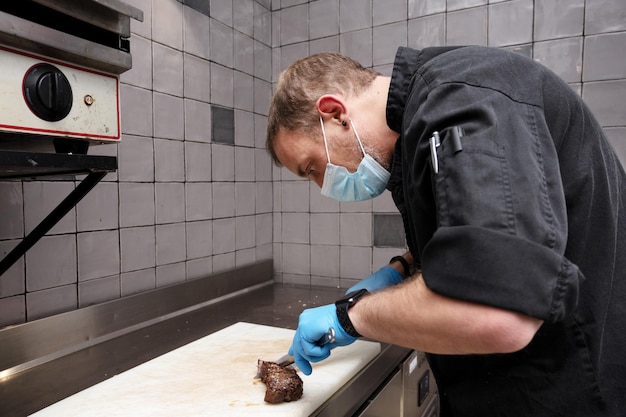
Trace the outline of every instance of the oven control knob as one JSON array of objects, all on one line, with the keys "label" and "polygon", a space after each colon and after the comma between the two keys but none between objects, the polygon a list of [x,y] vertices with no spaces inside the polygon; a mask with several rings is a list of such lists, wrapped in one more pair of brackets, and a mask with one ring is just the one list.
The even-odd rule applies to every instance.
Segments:
[{"label": "oven control knob", "polygon": [[63,73],[53,65],[43,63],[34,66],[25,74],[23,86],[25,99],[31,111],[40,118],[47,121],[59,121],[66,117],[69,113],[72,107],[72,91],[70,83]]}]

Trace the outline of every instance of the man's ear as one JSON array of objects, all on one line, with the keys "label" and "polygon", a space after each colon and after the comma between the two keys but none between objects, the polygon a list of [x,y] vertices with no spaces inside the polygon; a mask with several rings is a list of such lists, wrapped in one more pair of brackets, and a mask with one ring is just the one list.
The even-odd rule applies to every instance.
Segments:
[{"label": "man's ear", "polygon": [[332,118],[340,122],[346,118],[346,107],[345,103],[342,98],[336,95],[330,94],[325,94],[318,99],[316,103],[317,110],[322,117],[327,120]]}]

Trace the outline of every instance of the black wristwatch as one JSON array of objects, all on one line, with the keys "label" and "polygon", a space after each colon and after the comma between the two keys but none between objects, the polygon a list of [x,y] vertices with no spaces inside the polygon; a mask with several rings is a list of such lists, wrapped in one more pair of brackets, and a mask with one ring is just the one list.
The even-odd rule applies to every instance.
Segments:
[{"label": "black wristwatch", "polygon": [[365,289],[361,289],[349,293],[340,299],[335,302],[336,308],[336,313],[340,324],[347,334],[353,337],[361,337],[354,327],[349,317],[348,312],[349,308],[353,306],[361,297],[369,292]]}]

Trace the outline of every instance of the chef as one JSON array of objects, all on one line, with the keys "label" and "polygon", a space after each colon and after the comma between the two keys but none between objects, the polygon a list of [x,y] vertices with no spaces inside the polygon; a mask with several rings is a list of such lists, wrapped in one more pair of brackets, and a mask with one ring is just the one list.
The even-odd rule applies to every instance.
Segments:
[{"label": "chef", "polygon": [[[403,219],[409,252],[398,257],[348,290],[348,294],[336,303],[306,310],[301,315],[290,351],[303,373],[311,374],[311,364],[327,358],[334,347],[348,345],[361,336],[426,352],[440,392],[441,416],[626,416],[626,175],[595,117],[570,87],[545,67],[516,53],[488,47],[428,48],[420,51],[402,47],[397,52],[391,77],[385,77],[338,53],[320,53],[296,61],[281,74],[269,110],[267,148],[276,164],[318,184],[323,195],[343,202],[368,200],[388,189]],[[319,347],[315,342],[332,327],[336,331],[336,342]]]}]

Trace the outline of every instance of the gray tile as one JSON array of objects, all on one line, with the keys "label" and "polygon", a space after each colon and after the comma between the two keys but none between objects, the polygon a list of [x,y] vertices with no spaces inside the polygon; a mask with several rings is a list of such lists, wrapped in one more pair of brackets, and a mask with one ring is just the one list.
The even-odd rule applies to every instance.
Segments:
[{"label": "gray tile", "polygon": [[354,59],[366,67],[371,67],[373,62],[372,51],[372,29],[371,28],[340,34],[340,52]]},{"label": "gray tile", "polygon": [[272,77],[272,52],[270,47],[260,42],[256,41],[254,43],[254,76],[261,79],[266,81],[270,81]]},{"label": "gray tile", "polygon": [[254,114],[254,119],[255,141],[255,147],[261,149],[265,149],[266,145],[266,140],[267,122],[267,118],[262,115],[258,114]]},{"label": "gray tile", "polygon": [[398,210],[394,203],[390,191],[386,191],[378,197],[373,200],[373,212],[378,213],[398,213]]},{"label": "gray tile", "polygon": [[585,17],[585,34],[588,35],[626,30],[626,8],[623,0],[586,0]]},{"label": "gray tile", "polygon": [[142,37],[133,35],[131,39],[132,67],[130,70],[121,74],[120,79],[123,83],[130,84],[142,88],[151,89],[153,81],[152,72],[153,64],[152,59],[152,49],[150,40]]},{"label": "gray tile", "polygon": [[296,5],[307,3],[311,2],[309,1],[311,0],[281,0],[281,7],[285,8],[286,7],[290,7]]},{"label": "gray tile", "polygon": [[26,304],[24,295],[15,296],[4,298],[0,298],[0,329],[5,326],[22,323],[26,321]]},{"label": "gray tile", "polygon": [[229,108],[233,108],[233,101],[234,97],[233,90],[233,83],[234,77],[233,70],[217,64],[211,63],[211,99],[212,103]]},{"label": "gray tile", "polygon": [[218,106],[211,106],[211,141],[215,143],[226,144],[233,145],[235,140],[234,123],[234,110],[231,108],[226,108]]},{"label": "gray tile", "polygon": [[[120,229],[121,261],[122,266],[121,271],[126,272],[148,268],[152,268],[156,265],[155,252],[156,242],[154,225],[145,227],[139,227]],[[122,277],[123,294],[127,293],[124,289],[124,277]]]},{"label": "gray tile", "polygon": [[[252,112],[254,109],[254,80],[252,76],[235,70],[234,75],[234,108]],[[252,114],[252,124],[254,117]],[[238,133],[237,128],[234,132]],[[254,135],[251,140],[254,141]],[[235,141],[237,144],[237,137]]]},{"label": "gray tile", "polygon": [[343,246],[340,247],[340,276],[343,281],[344,278],[361,279],[371,274],[372,270],[372,247],[365,247]]},{"label": "gray tile", "polygon": [[213,239],[213,232],[212,221],[208,220],[203,221],[189,222],[186,223],[186,235],[187,259],[193,259],[209,257],[213,253],[212,249]]},{"label": "gray tile", "polygon": [[223,219],[218,219],[213,221],[213,255],[230,253],[235,251],[235,218],[227,218]]},{"label": "gray tile", "polygon": [[254,263],[256,260],[256,252],[255,248],[248,248],[244,249],[238,250],[235,253],[235,264],[237,268]]},{"label": "gray tile", "polygon": [[332,36],[329,37],[313,40],[309,42],[309,50],[310,54],[313,54],[323,52],[339,52],[339,36]]},{"label": "gray tile", "polygon": [[184,181],[184,146],[183,141],[162,139],[155,139],[154,142],[155,168],[155,181]]},{"label": "gray tile", "polygon": [[267,116],[272,93],[272,86],[269,82],[256,78],[254,80],[254,112],[263,115]]},{"label": "gray tile", "polygon": [[[247,147],[251,150],[253,150],[255,143],[254,120],[254,114],[250,112],[238,110],[235,110],[234,114],[235,128],[235,144],[239,147]],[[251,180],[254,180],[254,154],[246,154],[247,160],[243,161],[236,161],[237,164],[241,162],[250,164],[252,167],[252,175]]]},{"label": "gray tile", "polygon": [[283,269],[282,267],[283,274],[294,274],[303,275],[308,277],[310,273],[310,246],[306,244],[288,243],[284,243],[282,246]]},{"label": "gray tile", "polygon": [[8,239],[24,237],[24,200],[21,181],[7,181],[5,182],[0,182],[0,193],[3,197],[0,201],[0,218],[5,219],[11,219],[11,221],[4,221],[0,222],[0,239]]},{"label": "gray tile", "polygon": [[402,218],[400,214],[375,214],[373,220],[374,231],[373,232],[374,240],[373,245],[376,247],[390,247],[401,248],[406,247],[404,228]]},{"label": "gray tile", "polygon": [[178,96],[183,96],[183,53],[179,50],[173,49],[157,43],[153,43],[153,58],[154,62],[153,71],[153,87],[155,91],[166,93]]},{"label": "gray tile", "polygon": [[340,245],[361,246],[366,246],[371,247],[373,243],[372,234],[372,215],[369,213],[349,213],[340,215]]},{"label": "gray tile", "polygon": [[255,235],[256,229],[255,216],[239,216],[235,218],[235,249],[238,251],[245,249],[254,248],[256,239]]},{"label": "gray tile", "polygon": [[234,45],[233,62],[234,69],[238,70],[250,75],[254,74],[255,67],[254,52],[254,40],[248,35],[235,31],[233,41]]},{"label": "gray tile", "polygon": [[216,273],[231,270],[236,267],[236,255],[234,251],[226,253],[214,255],[212,258],[212,262],[213,272]]},{"label": "gray tile", "polygon": [[272,182],[260,182],[255,182],[256,188],[256,214],[267,213],[271,213],[273,208]]},{"label": "gray tile", "polygon": [[188,6],[197,11],[208,16],[209,15],[210,7],[209,0],[177,0],[183,3],[184,5]]},{"label": "gray tile", "polygon": [[309,212],[309,206],[308,196],[310,181],[300,180],[298,181],[288,181],[280,183],[282,198],[281,203],[283,212]]},{"label": "gray tile", "polygon": [[281,71],[287,68],[290,64],[299,59],[306,57],[309,53],[308,47],[308,43],[303,42],[301,43],[293,44],[284,46],[280,48],[281,52],[280,57],[280,69]]},{"label": "gray tile", "polygon": [[185,223],[171,223],[173,224],[156,225],[156,266],[185,261],[186,255],[186,240]]},{"label": "gray tile", "polygon": [[[22,256],[4,273],[2,274],[0,282],[0,299],[21,294],[25,292],[24,263],[24,257]],[[0,241],[0,259],[3,259],[21,240],[17,241]]]},{"label": "gray tile", "polygon": [[212,185],[213,217],[215,219],[220,218],[233,217],[235,214],[235,190],[233,182],[213,182]]},{"label": "gray tile", "polygon": [[[61,203],[75,188],[73,182],[31,181],[25,181],[23,184],[25,233],[29,233]],[[76,231],[76,209],[72,208],[47,234],[70,233]]]},{"label": "gray tile", "polygon": [[337,246],[340,242],[339,214],[331,213],[310,213],[310,223],[311,235],[310,240],[312,245],[332,245]]},{"label": "gray tile", "polygon": [[579,36],[583,34],[584,4],[584,0],[544,0],[535,3],[534,34],[534,41],[539,41],[574,36]]},{"label": "gray tile", "polygon": [[340,203],[337,201],[321,195],[321,191],[319,187],[315,184],[311,184],[309,188],[310,210],[311,213],[336,213],[340,211]]},{"label": "gray tile", "polygon": [[254,0],[233,0],[232,4],[233,10],[233,26],[236,30],[252,37],[254,28]]},{"label": "gray tile", "polygon": [[184,51],[188,53],[204,59],[209,59],[211,43],[206,41],[210,38],[210,19],[209,17],[190,8],[185,8],[184,13]]},{"label": "gray tile", "polygon": [[297,243],[308,244],[310,240],[309,233],[309,213],[282,213],[282,228],[283,234],[282,241],[286,243]]},{"label": "gray tile", "polygon": [[[183,5],[177,2],[169,1],[159,1],[153,2],[152,17],[152,30],[153,40],[182,51],[183,39],[182,31],[183,23]],[[190,10],[188,7],[184,9]]]},{"label": "gray tile", "polygon": [[340,272],[340,250],[339,246],[327,245],[311,245],[311,274],[316,276],[331,277],[338,277]]},{"label": "gray tile", "polygon": [[488,0],[446,0],[447,6],[447,11],[452,11],[474,7],[488,4]]},{"label": "gray tile", "polygon": [[185,141],[185,166],[186,182],[194,182],[211,181],[211,145],[208,143],[201,143]]},{"label": "gray tile", "polygon": [[29,321],[77,309],[78,304],[77,295],[77,285],[73,284],[37,291],[26,293],[27,317],[28,322]]},{"label": "gray tile", "polygon": [[122,133],[131,135],[152,136],[153,130],[153,122],[152,93],[151,91],[123,84],[120,89],[121,103],[121,116]]},{"label": "gray tile", "polygon": [[267,45],[271,45],[271,35],[272,21],[271,14],[268,8],[264,6],[257,2],[254,2],[253,6],[254,10],[254,33],[253,38],[257,40],[262,42]]},{"label": "gray tile", "polygon": [[626,78],[626,32],[622,32],[593,36],[585,36],[583,71],[583,82],[588,81],[592,81],[616,79],[622,79]]},{"label": "gray tile", "polygon": [[232,0],[210,0],[210,16],[229,26],[233,27],[233,4]]},{"label": "gray tile", "polygon": [[76,206],[77,222],[77,227],[78,231],[100,230],[107,229],[115,229],[119,227],[118,196],[118,183],[111,183],[101,182],[88,193]]},{"label": "gray tile", "polygon": [[446,14],[435,14],[433,15],[409,20],[408,25],[408,46],[415,49],[421,49],[432,46],[442,46],[446,45]]},{"label": "gray tile", "polygon": [[155,92],[154,95],[154,134],[156,137],[163,138],[181,140],[184,138],[184,107],[182,98]]},{"label": "gray tile", "polygon": [[159,266],[156,269],[156,286],[157,288],[175,284],[186,281],[186,266],[185,262],[178,262],[180,263],[175,263]]},{"label": "gray tile", "polygon": [[187,53],[184,53],[184,76],[183,80],[184,92],[184,97],[189,98],[203,102],[210,103],[210,61]]},{"label": "gray tile", "polygon": [[120,247],[119,230],[108,230],[95,232],[79,233],[77,237],[78,280],[82,281],[116,275],[120,274]]},{"label": "gray tile", "polygon": [[408,2],[408,15],[409,19],[421,17],[439,13],[442,13],[446,11],[446,2],[439,0],[423,0],[421,1],[416,1]]},{"label": "gray tile", "polygon": [[208,182],[199,182],[189,183],[189,182],[185,184],[185,204],[186,220],[189,221],[211,219],[213,214],[212,201],[212,184]]},{"label": "gray tile", "polygon": [[38,291],[44,289],[70,284],[77,282],[76,253],[76,241],[75,236],[71,234],[66,235],[50,236],[45,236],[38,241],[25,255],[26,269],[26,286],[27,292]]},{"label": "gray tile", "polygon": [[185,112],[185,139],[188,140],[200,142],[211,142],[211,108],[210,104],[204,102],[186,99],[184,100]]},{"label": "gray tile", "polygon": [[181,182],[171,182],[169,183],[156,183],[155,186],[156,223],[159,224],[181,222],[185,220],[185,184]]},{"label": "gray tile", "polygon": [[272,216],[271,212],[266,214],[262,214],[255,216],[255,232],[256,246],[270,245],[274,242],[272,242]]},{"label": "gray tile", "polygon": [[589,106],[596,117],[602,126],[626,126],[626,114],[624,106],[624,97],[626,97],[626,80],[617,80],[615,81],[607,81],[589,82],[584,84],[582,97]]},{"label": "gray tile", "polygon": [[296,6],[281,9],[279,13],[280,25],[280,46],[284,45],[306,41],[309,35],[308,30],[309,26],[308,21],[308,5],[304,4]]},{"label": "gray tile", "polygon": [[235,147],[235,181],[255,181],[255,152],[254,148],[239,147]]},{"label": "gray tile", "polygon": [[532,42],[533,38],[533,16],[534,0],[513,0],[511,1],[489,6],[489,46],[495,46],[514,45]]},{"label": "gray tile", "polygon": [[186,262],[186,268],[187,280],[190,280],[202,278],[209,276],[213,270],[213,257],[207,257],[205,258],[193,259]]},{"label": "gray tile", "polygon": [[478,7],[476,8],[468,9],[447,13],[446,36],[446,45],[466,45],[470,44],[479,45],[487,45],[487,7]]},{"label": "gray tile", "polygon": [[343,33],[372,27],[372,17],[371,13],[372,9],[371,0],[340,0],[340,32]]},{"label": "gray tile", "polygon": [[317,1],[309,3],[309,38],[313,39],[337,35],[339,32],[339,0],[328,0],[324,1]]},{"label": "gray tile", "polygon": [[233,146],[218,144],[214,144],[212,147],[212,177],[213,181],[235,181],[234,160],[234,148]]},{"label": "gray tile", "polygon": [[235,185],[235,216],[242,216],[251,215],[255,214],[256,192],[256,184],[253,182],[237,182]]},{"label": "gray tile", "polygon": [[375,26],[394,22],[405,21],[407,20],[408,12],[408,6],[411,2],[404,0],[373,0],[372,9],[373,26]]},{"label": "gray tile", "polygon": [[118,275],[101,278],[80,282],[78,285],[79,308],[81,308],[100,303],[116,299],[120,297],[120,276]]},{"label": "gray tile", "polygon": [[154,181],[154,150],[152,138],[139,136],[125,135],[118,146],[119,151],[118,164],[118,173],[119,181],[125,181],[150,182]]},{"label": "gray tile", "polygon": [[156,276],[155,267],[121,274],[121,294],[123,297],[142,292],[156,288]]},{"label": "gray tile", "polygon": [[214,19],[210,19],[210,47],[209,56],[212,62],[214,62],[229,68],[233,68],[233,29],[230,27]]},{"label": "gray tile", "polygon": [[[131,18],[131,34],[137,34],[145,38],[150,39],[152,36],[152,0],[127,0],[124,2],[138,8],[143,11],[144,17],[143,23]],[[131,46],[133,43],[131,40]]]},{"label": "gray tile", "polygon": [[153,225],[155,221],[155,210],[154,183],[119,183],[119,222],[121,227],[129,227],[136,226]]},{"label": "gray tile", "polygon": [[582,37],[577,38],[568,38],[551,41],[541,42],[534,43],[534,59],[551,69],[567,82],[580,82],[581,78],[583,47]]},{"label": "gray tile", "polygon": [[373,65],[393,64],[397,48],[400,46],[407,46],[407,24],[405,20],[403,22],[374,27],[373,32]]},{"label": "gray tile", "polygon": [[256,181],[272,181],[272,162],[270,157],[266,151],[262,149],[255,149],[255,177]]}]

